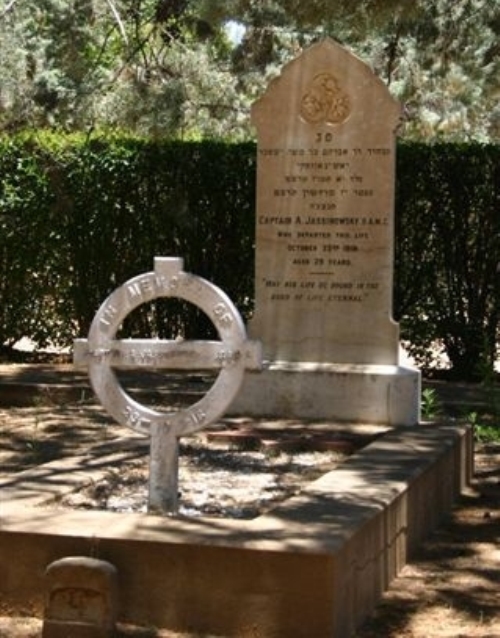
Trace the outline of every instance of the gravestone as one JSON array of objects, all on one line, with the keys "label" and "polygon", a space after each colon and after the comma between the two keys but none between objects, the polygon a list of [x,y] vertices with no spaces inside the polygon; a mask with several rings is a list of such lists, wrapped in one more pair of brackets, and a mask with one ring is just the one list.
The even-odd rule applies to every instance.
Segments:
[{"label": "gravestone", "polygon": [[392,317],[394,229],[395,135],[401,119],[401,107],[367,65],[333,41],[326,40],[309,48],[286,66],[251,109],[258,140],[257,155],[255,309],[249,328],[250,335],[262,342],[265,369],[260,379],[249,373],[233,411],[254,414],[337,419],[414,425],[419,419],[420,376],[417,371],[399,366],[399,330]]},{"label": "gravestone", "polygon": [[[243,380],[245,369],[259,369],[261,360],[260,344],[248,340],[242,319],[229,297],[220,289],[204,279],[183,271],[183,259],[171,257],[155,257],[153,271],[139,275],[121,285],[102,303],[91,324],[88,339],[75,339],[73,358],[75,366],[87,366],[93,390],[107,411],[118,423],[150,437],[150,465],[148,511],[160,513],[176,513],[178,504],[178,438],[206,427],[222,415],[237,393]],[[128,314],[142,304],[161,298],[180,298],[200,308],[212,322],[218,333],[220,341],[193,341],[153,339],[116,339],[116,334]],[[139,403],[127,393],[118,380],[115,370],[121,368],[152,368],[168,370],[218,370],[218,375],[213,385],[201,399],[188,408],[157,410]]]},{"label": "gravestone", "polygon": [[114,566],[106,561],[84,556],[73,556],[60,559],[47,566],[45,577],[46,587],[46,597],[42,638],[112,638],[115,634],[115,626],[117,615],[117,572]]}]

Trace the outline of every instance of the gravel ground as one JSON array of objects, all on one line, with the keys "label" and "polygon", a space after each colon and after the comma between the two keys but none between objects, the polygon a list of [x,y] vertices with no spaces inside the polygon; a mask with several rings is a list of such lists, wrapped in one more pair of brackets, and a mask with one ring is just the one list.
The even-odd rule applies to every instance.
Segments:
[{"label": "gravel ground", "polygon": [[[279,502],[299,492],[302,485],[333,469],[343,459],[341,455],[331,452],[268,452],[257,450],[237,450],[230,446],[210,443],[202,436],[197,436],[182,444],[180,451],[179,484],[179,513],[184,516],[193,517],[203,516],[245,519],[254,518]],[[119,512],[147,512],[148,486],[149,474],[147,460],[145,456],[128,466],[125,472],[119,467],[110,469],[105,478],[61,499],[60,505],[64,507],[88,509],[104,509]]]}]

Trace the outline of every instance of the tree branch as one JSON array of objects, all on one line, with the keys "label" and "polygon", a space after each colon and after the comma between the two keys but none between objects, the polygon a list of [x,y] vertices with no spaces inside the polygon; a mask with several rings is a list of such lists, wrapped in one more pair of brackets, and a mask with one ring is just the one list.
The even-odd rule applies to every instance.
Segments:
[{"label": "tree branch", "polygon": [[[128,44],[128,39],[124,25],[118,12],[112,0],[106,0],[109,6],[118,25],[119,29],[124,41]],[[11,0],[14,1],[16,0]]]},{"label": "tree branch", "polygon": [[0,19],[3,19],[7,14],[13,7],[17,0],[11,0],[7,6],[5,8],[0,16]]}]

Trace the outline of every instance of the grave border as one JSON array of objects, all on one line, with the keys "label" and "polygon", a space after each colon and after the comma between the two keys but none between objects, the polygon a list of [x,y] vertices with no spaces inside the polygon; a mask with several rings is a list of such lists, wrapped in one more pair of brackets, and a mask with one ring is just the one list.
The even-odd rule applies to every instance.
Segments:
[{"label": "grave border", "polygon": [[414,428],[400,428],[392,430],[350,458],[338,468],[308,485],[304,492],[252,521],[229,521],[217,519],[186,520],[134,514],[65,511],[34,507],[34,496],[22,498],[23,483],[4,500],[0,511],[0,594],[7,603],[41,602],[43,573],[48,564],[66,555],[96,556],[113,564],[118,568],[120,608],[119,621],[145,626],[153,625],[179,631],[206,632],[227,636],[245,636],[259,630],[263,635],[304,637],[314,635],[346,637],[372,612],[381,595],[424,538],[438,525],[472,477],[472,430],[466,426],[434,423]]}]

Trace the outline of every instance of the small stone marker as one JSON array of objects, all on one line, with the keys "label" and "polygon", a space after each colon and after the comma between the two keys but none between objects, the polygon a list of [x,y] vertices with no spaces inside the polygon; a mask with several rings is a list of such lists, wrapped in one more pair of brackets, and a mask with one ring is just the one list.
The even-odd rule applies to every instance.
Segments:
[{"label": "small stone marker", "polygon": [[[244,325],[236,308],[224,292],[206,280],[182,271],[183,263],[180,258],[156,257],[154,272],[146,273],[129,280],[111,294],[100,307],[92,323],[88,338],[76,340],[74,346],[74,363],[78,366],[87,365],[92,386],[101,403],[116,421],[151,437],[149,511],[172,512],[177,511],[178,453],[178,438],[204,428],[222,415],[238,392],[242,383],[245,369],[260,369],[260,343],[248,341]],[[191,407],[177,411],[161,412],[139,404],[128,395],[120,385],[113,370],[117,367],[149,367],[171,369],[219,369],[218,377],[206,395]],[[174,297],[183,299],[199,307],[213,322],[222,341],[181,341],[134,339],[116,340],[115,335],[126,316],[138,306],[161,297]]]},{"label": "small stone marker", "polygon": [[46,596],[42,638],[111,638],[114,634],[117,611],[117,573],[115,567],[108,562],[88,557],[65,557],[50,564],[47,568],[45,577],[46,585]]},{"label": "small stone marker", "polygon": [[252,120],[257,132],[255,311],[249,326],[249,334],[262,342],[265,370],[261,377],[245,382],[244,395],[237,400],[233,410],[258,416],[287,416],[412,424],[418,421],[419,373],[399,367],[399,329],[392,317],[395,163],[395,137],[402,109],[379,78],[359,58],[329,39],[310,47],[283,68],[281,75],[272,81],[263,96],[252,106]]}]

